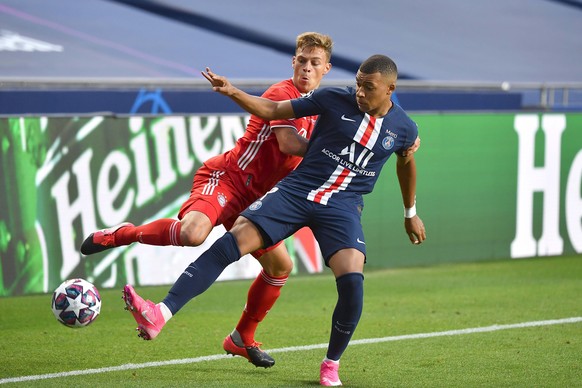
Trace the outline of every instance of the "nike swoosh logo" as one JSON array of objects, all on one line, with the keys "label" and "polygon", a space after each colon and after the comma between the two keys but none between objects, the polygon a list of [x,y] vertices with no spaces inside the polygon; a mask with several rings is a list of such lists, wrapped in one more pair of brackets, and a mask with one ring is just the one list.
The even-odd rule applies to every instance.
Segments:
[{"label": "nike swoosh logo", "polygon": [[361,240],[358,238],[357,237],[357,242],[365,245],[365,242]]},{"label": "nike swoosh logo", "polygon": [[341,119],[345,121],[349,121],[354,122],[356,121],[345,116],[345,114],[341,116]]},{"label": "nike swoosh logo", "polygon": [[151,321],[147,315],[147,311],[143,311],[141,314],[144,319],[152,325],[155,326],[154,322]]}]

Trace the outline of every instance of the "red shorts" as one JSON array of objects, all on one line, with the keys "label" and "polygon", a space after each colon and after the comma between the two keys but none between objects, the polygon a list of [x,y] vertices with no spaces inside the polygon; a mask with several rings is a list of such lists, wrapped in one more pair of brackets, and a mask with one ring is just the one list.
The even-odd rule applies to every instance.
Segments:
[{"label": "red shorts", "polygon": [[195,174],[191,191],[190,196],[183,204],[177,217],[181,219],[189,212],[194,210],[199,211],[208,216],[214,226],[223,224],[227,230],[231,228],[238,215],[255,200],[259,196],[247,191],[245,192],[238,189],[242,185],[238,182],[234,182],[231,176],[224,171],[211,170],[203,165]]},{"label": "red shorts", "polygon": [[[202,166],[195,174],[190,196],[183,204],[177,218],[182,219],[189,211],[198,211],[208,216],[213,226],[222,225],[229,231],[240,214],[240,213],[264,193],[257,194],[252,192],[245,184],[241,175],[241,181],[235,181],[226,171],[210,170],[206,166]],[[257,258],[279,245],[279,244],[253,252],[253,256]]]}]

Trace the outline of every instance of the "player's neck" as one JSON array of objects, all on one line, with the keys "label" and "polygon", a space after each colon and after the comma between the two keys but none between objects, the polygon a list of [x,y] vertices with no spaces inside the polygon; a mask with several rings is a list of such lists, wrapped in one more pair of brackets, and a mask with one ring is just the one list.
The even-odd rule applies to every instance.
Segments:
[{"label": "player's neck", "polygon": [[390,99],[386,105],[378,109],[374,112],[367,112],[370,116],[378,118],[383,117],[387,115],[394,105],[392,101]]}]

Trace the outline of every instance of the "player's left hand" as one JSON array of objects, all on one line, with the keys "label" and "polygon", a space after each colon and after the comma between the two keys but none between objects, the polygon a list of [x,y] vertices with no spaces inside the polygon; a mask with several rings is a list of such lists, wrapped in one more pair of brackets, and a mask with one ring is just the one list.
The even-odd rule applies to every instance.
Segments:
[{"label": "player's left hand", "polygon": [[411,218],[405,218],[405,224],[404,222],[406,232],[412,244],[418,245],[422,243],[426,238],[426,231],[423,223],[421,219],[416,215]]},{"label": "player's left hand", "polygon": [[409,156],[415,153],[420,147],[420,138],[418,135],[413,145],[403,152],[403,155],[404,157]]}]

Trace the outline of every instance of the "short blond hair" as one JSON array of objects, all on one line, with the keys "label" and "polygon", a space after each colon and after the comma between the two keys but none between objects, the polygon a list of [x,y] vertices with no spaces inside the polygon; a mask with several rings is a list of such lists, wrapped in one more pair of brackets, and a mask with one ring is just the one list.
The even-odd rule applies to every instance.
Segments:
[{"label": "short blond hair", "polygon": [[305,32],[297,36],[296,43],[296,52],[306,47],[317,47],[321,48],[325,51],[327,58],[328,63],[331,59],[333,42],[331,37],[327,35],[315,32]]}]

